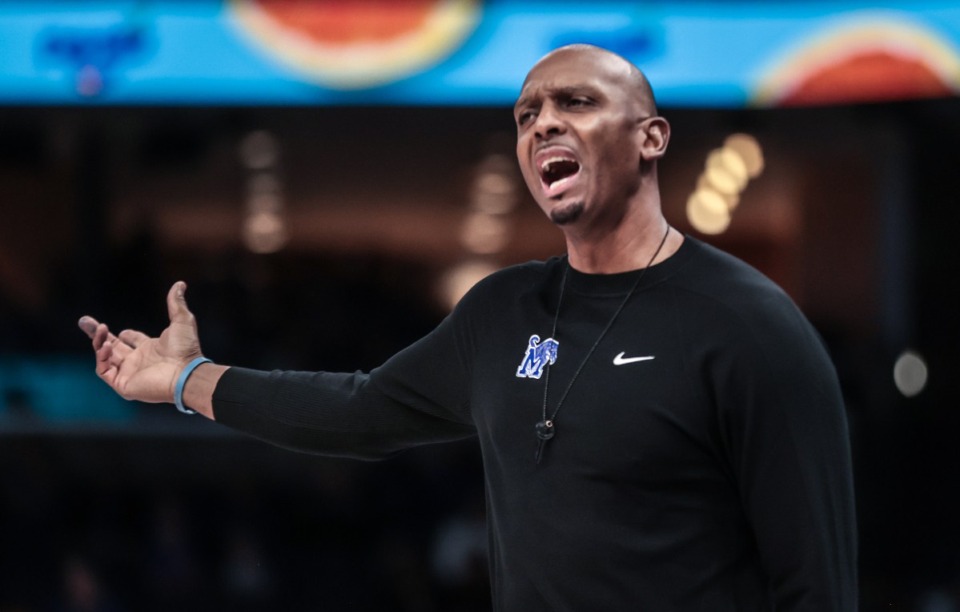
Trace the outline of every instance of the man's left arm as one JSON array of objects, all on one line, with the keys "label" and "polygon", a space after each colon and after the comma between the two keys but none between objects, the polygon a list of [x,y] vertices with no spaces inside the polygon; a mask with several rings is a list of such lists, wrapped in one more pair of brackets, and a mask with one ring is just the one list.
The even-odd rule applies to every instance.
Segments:
[{"label": "man's left arm", "polygon": [[851,612],[857,607],[857,545],[851,453],[846,415],[836,374],[818,335],[799,313],[791,311],[769,324],[753,325],[747,342],[738,342],[719,377],[720,415],[729,458],[737,480],[745,512],[752,527],[778,612]]}]

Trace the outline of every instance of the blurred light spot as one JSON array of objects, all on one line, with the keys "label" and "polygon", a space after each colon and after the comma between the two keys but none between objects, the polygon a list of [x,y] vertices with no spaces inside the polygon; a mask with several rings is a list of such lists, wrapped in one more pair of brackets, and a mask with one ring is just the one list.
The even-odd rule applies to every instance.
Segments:
[{"label": "blurred light spot", "polygon": [[464,247],[469,251],[476,254],[487,255],[497,253],[505,247],[508,240],[508,224],[504,218],[479,212],[475,212],[468,215],[464,222],[461,232],[461,241]]},{"label": "blurred light spot", "polygon": [[265,130],[256,130],[248,133],[241,139],[238,148],[240,162],[246,169],[244,208],[244,217],[241,228],[241,241],[251,251],[258,254],[267,254],[277,252],[287,244],[289,238],[284,213],[285,206],[282,181],[279,174],[280,144],[273,134]]},{"label": "blurred light spot", "polygon": [[739,204],[740,196],[740,192],[728,194],[716,191],[708,180],[707,173],[703,172],[699,177],[694,191],[706,190],[707,191],[714,191],[723,198],[727,205],[729,210],[732,211]]},{"label": "blurred light spot", "polygon": [[749,177],[745,162],[735,150],[726,148],[716,149],[708,155],[705,174],[708,180],[719,192],[732,194],[740,192],[747,184]]},{"label": "blurred light spot", "polygon": [[503,250],[509,243],[512,227],[509,217],[516,205],[518,188],[513,165],[506,155],[494,153],[486,156],[476,164],[473,182],[469,192],[468,213],[465,217],[460,232],[460,242],[467,251],[476,255],[494,255]]},{"label": "blurred light spot", "polygon": [[745,161],[741,154],[735,149],[728,146],[723,146],[712,159],[708,159],[708,167],[712,165],[717,165],[722,167],[726,170],[737,180],[739,189],[743,189],[751,177]]},{"label": "blurred light spot", "polygon": [[[509,175],[516,169],[516,158],[502,153],[492,153],[485,156],[480,165],[480,169],[484,172],[488,172]],[[510,134],[509,141],[512,145],[514,137]]]},{"label": "blurred light spot", "polygon": [[496,172],[487,172],[479,176],[476,185],[477,191],[481,193],[487,193],[499,195],[512,195],[514,191],[514,183],[509,176]]},{"label": "blurred light spot", "polygon": [[452,310],[460,300],[476,283],[498,269],[491,264],[480,261],[471,261],[459,265],[451,270],[441,279],[440,290],[440,296],[446,306]]},{"label": "blurred light spot", "polygon": [[726,168],[719,166],[714,166],[706,168],[704,175],[707,183],[715,190],[724,195],[737,195],[740,191],[740,187],[737,180]]},{"label": "blurred light spot", "polygon": [[242,231],[243,241],[247,248],[254,253],[265,254],[277,252],[284,246],[287,240],[287,232],[282,218],[275,213],[259,212],[246,217]]},{"label": "blurred light spot", "polygon": [[764,160],[762,150],[758,142],[754,137],[747,134],[737,133],[730,136],[724,141],[724,147],[736,152],[742,160],[744,162],[749,178],[755,178],[762,173],[764,166]]},{"label": "blurred light spot", "polygon": [[276,139],[269,131],[260,130],[249,133],[240,143],[240,157],[243,163],[247,168],[255,170],[262,170],[276,165],[279,154],[279,148]]},{"label": "blurred light spot", "polygon": [[894,381],[897,388],[905,397],[914,397],[923,391],[927,383],[928,377],[928,371],[926,363],[918,353],[911,351],[905,351],[896,361],[894,367]]},{"label": "blurred light spot", "polygon": [[722,196],[714,191],[703,189],[698,189],[687,200],[687,216],[692,226],[698,231],[705,234],[719,234],[726,230],[731,220],[728,206]]},{"label": "blurred light spot", "polygon": [[276,214],[280,213],[283,207],[283,203],[280,197],[274,193],[259,193],[257,194],[251,194],[248,198],[247,203],[249,212],[254,213],[271,213]]},{"label": "blurred light spot", "polygon": [[695,190],[687,201],[687,217],[692,226],[698,231],[705,234],[718,234],[726,231],[730,224],[733,212],[740,203],[740,198],[750,179],[755,177],[762,171],[763,165],[762,153],[756,139],[746,134],[733,134],[726,139],[723,147],[711,151],[707,157],[704,170],[698,178]]},{"label": "blurred light spot", "polygon": [[479,192],[473,195],[471,202],[472,208],[489,215],[504,215],[512,211],[515,204],[515,200],[512,196],[508,196],[487,192]]},{"label": "blurred light spot", "polygon": [[258,194],[275,194],[279,192],[281,188],[280,182],[272,172],[260,172],[252,175],[248,181],[248,192]]}]

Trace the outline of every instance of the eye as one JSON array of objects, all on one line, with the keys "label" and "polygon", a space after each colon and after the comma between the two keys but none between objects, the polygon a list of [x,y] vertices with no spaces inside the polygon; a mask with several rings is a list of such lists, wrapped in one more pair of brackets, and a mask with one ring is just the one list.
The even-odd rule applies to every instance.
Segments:
[{"label": "eye", "polygon": [[581,97],[570,97],[566,102],[566,106],[569,108],[575,108],[587,106],[593,102],[589,98]]},{"label": "eye", "polygon": [[518,126],[523,126],[535,117],[535,112],[529,108],[518,113],[516,120]]}]

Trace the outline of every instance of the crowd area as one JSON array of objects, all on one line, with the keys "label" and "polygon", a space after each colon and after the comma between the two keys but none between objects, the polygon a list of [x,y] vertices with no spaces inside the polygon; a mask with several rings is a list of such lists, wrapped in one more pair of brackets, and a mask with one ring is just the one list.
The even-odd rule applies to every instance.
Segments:
[{"label": "crowd area", "polygon": [[[137,406],[134,411],[160,425],[154,434],[134,417],[129,436],[105,426],[101,434],[72,434],[56,422],[44,433],[42,397],[6,379],[0,404],[0,426],[29,421],[33,434],[0,435],[0,612],[163,610],[321,610],[471,611],[489,609],[482,471],[475,442],[416,449],[384,462],[366,463],[291,453],[179,414],[170,406]],[[56,355],[89,365],[89,377],[96,382],[88,341],[74,325],[79,314],[91,313],[119,330],[129,326],[156,334],[165,324],[165,289],[178,277],[189,282],[188,299],[199,321],[204,352],[217,361],[251,367],[345,371],[370,369],[432,328],[444,314],[432,300],[422,269],[373,259],[309,260],[293,255],[264,258],[236,252],[215,260],[160,261],[147,239],[109,256],[109,268],[83,282],[67,270],[53,297],[40,309],[17,311],[12,300],[0,301],[0,346],[7,363]],[[90,399],[77,392],[78,411]],[[89,432],[91,423],[77,423]]]},{"label": "crowd area", "polygon": [[[295,454],[177,413],[171,406],[134,406],[134,413],[154,416],[162,427],[71,433],[67,427],[10,434],[10,420],[30,417],[41,400],[7,380],[0,401],[0,612],[227,610],[473,612],[489,609],[482,471],[476,441],[416,449],[382,462],[368,463]],[[88,341],[74,325],[79,314],[90,313],[118,328],[133,327],[155,334],[166,324],[165,292],[175,279],[188,281],[188,300],[199,321],[204,352],[216,361],[265,369],[368,370],[430,330],[444,314],[432,295],[434,274],[422,266],[375,258],[321,258],[292,253],[263,257],[238,252],[209,257],[160,255],[147,238],[67,265],[40,307],[19,309],[15,300],[0,299],[0,357],[8,362],[54,355],[77,360],[97,385]],[[876,374],[883,353],[816,321],[824,334],[841,376],[851,423],[860,526],[862,611],[896,608],[924,612],[956,612],[960,607],[960,526],[954,518],[959,501],[948,475],[956,464],[954,412],[934,409],[947,379],[937,378],[928,400],[898,405]],[[82,264],[90,260],[105,262],[97,274],[82,276]]]},{"label": "crowd area", "polygon": [[3,612],[162,610],[321,610],[471,611],[488,609],[482,481],[472,446],[456,445],[415,451],[383,463],[361,463],[291,454],[253,441],[227,436],[159,439],[19,438],[0,444],[0,608]]}]

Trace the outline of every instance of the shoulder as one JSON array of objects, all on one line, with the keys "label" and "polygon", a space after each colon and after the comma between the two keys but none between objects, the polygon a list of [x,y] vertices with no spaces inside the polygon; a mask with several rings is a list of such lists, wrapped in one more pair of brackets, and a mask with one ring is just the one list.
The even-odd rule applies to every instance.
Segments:
[{"label": "shoulder", "polygon": [[494,305],[503,306],[503,300],[515,298],[525,293],[539,290],[560,268],[564,258],[553,257],[545,261],[531,261],[506,267],[492,273],[478,281],[466,293],[457,306],[458,310],[477,308],[483,308]]},{"label": "shoulder", "polygon": [[789,346],[809,346],[819,352],[823,345],[818,334],[789,295],[774,282],[752,266],[732,255],[688,236],[692,252],[682,273],[677,276],[674,286],[686,299],[693,310],[706,318],[706,322],[724,326],[724,337],[752,344],[758,344],[770,349],[777,347],[781,350]]},{"label": "shoulder", "polygon": [[710,305],[750,319],[768,313],[775,316],[790,313],[799,313],[799,309],[790,297],[774,282],[762,273],[744,261],[717,248],[687,236],[691,252],[681,274],[676,276],[675,285],[678,290],[691,294],[705,307]]},{"label": "shoulder", "polygon": [[791,301],[784,291],[769,278],[749,264],[726,252],[691,237],[687,237],[692,254],[689,258],[681,279],[689,290],[699,292],[717,301],[735,306],[744,303],[752,303],[759,299]]}]

